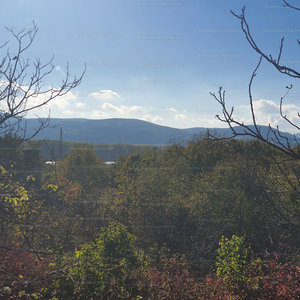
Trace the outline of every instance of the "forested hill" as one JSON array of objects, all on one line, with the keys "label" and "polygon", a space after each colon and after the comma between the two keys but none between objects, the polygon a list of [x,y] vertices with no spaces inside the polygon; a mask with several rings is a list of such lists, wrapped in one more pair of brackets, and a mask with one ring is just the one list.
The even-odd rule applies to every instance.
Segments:
[{"label": "forested hill", "polygon": [[[110,119],[100,120],[78,119],[58,119],[54,118],[50,120],[50,126],[57,126],[53,128],[47,128],[40,132],[34,139],[44,139],[59,140],[60,136],[60,127],[62,127],[64,141],[81,142],[96,143],[115,144],[119,143],[128,144],[134,144],[167,145],[170,140],[179,138],[190,139],[193,135],[205,130],[204,128],[179,129],[163,126],[140,120],[134,119]],[[36,127],[37,121],[34,119],[27,119],[27,136],[31,135]]]},{"label": "forested hill", "polygon": [[[191,139],[194,135],[207,130],[206,128],[200,127],[184,129],[180,129],[163,126],[140,120],[134,119],[108,119],[100,120],[78,119],[62,119],[52,118],[50,121],[50,127],[43,130],[35,136],[35,139],[41,139],[60,140],[60,126],[62,130],[63,141],[82,142],[94,143],[115,144],[119,143],[128,144],[146,145],[144,144],[159,146],[168,144],[170,140],[177,140],[183,138],[184,141]],[[36,119],[25,119],[27,123],[26,128],[27,136],[31,136],[35,132],[34,129],[37,128],[38,122]],[[219,136],[231,136],[231,130],[227,128],[214,128]],[[263,136],[267,136],[268,130],[268,126],[261,126],[261,132]],[[288,133],[283,134],[290,140],[294,139],[292,135]],[[243,128],[237,128],[237,132],[241,132]]]}]

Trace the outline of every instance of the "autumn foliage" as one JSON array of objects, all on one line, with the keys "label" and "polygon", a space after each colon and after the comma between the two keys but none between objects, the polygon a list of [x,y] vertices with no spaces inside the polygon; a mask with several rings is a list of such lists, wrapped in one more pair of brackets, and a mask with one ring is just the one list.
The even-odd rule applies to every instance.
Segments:
[{"label": "autumn foliage", "polygon": [[[76,145],[70,155],[57,162],[57,166],[52,165],[42,166],[43,171],[38,180],[31,173],[22,181],[13,166],[9,172],[2,168],[0,187],[0,204],[3,209],[0,213],[1,237],[0,252],[1,298],[16,299],[226,299],[296,299],[299,292],[299,231],[297,226],[299,220],[299,197],[295,190],[300,189],[300,181],[296,180],[300,170],[299,162],[292,164],[284,159],[284,154],[275,151],[271,152],[257,141],[211,141],[199,135],[185,145],[178,143],[165,148],[142,152],[123,157],[114,165],[106,165],[94,155],[92,147],[86,144]],[[284,160],[279,166],[274,163],[274,158]],[[265,258],[265,253],[278,253],[277,257],[269,255]]]},{"label": "autumn foliage", "polygon": [[51,292],[52,286],[52,267],[49,265],[51,261],[49,256],[34,253],[22,250],[21,239],[15,237],[6,239],[6,241],[0,241],[0,299],[43,299]]}]

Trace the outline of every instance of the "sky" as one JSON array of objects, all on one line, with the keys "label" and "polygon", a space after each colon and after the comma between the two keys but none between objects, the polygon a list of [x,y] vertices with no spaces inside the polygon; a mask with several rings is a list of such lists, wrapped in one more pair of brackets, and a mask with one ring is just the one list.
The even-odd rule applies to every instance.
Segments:
[{"label": "sky", "polygon": [[[249,103],[249,80],[259,60],[259,54],[254,51],[246,40],[238,19],[231,14],[230,10],[239,15],[244,5],[246,18],[253,38],[260,49],[267,54],[277,57],[281,39],[285,38],[281,60],[282,64],[300,70],[299,47],[297,41],[300,37],[299,12],[283,6],[283,0],[263,0],[259,1],[247,0],[174,0],[164,2],[145,0],[74,0],[70,1],[44,0],[17,0],[2,2],[2,15],[0,21],[0,43],[10,42],[0,50],[0,60],[9,52],[13,56],[17,51],[17,44],[9,28],[16,33],[33,27],[33,21],[39,29],[31,46],[22,54],[32,65],[38,58],[44,64],[53,58],[54,69],[44,80],[44,88],[53,87],[58,88],[66,73],[67,63],[71,78],[80,76],[86,64],[87,68],[81,84],[64,96],[53,100],[46,105],[28,113],[26,117],[47,117],[50,110],[52,118],[85,118],[89,119],[130,118],[145,120],[156,124],[178,128],[205,127],[228,127],[214,116],[222,114],[221,106],[209,93],[218,93],[220,86],[226,91],[226,101],[229,111],[234,105],[234,117],[239,121],[250,125],[252,120]],[[298,133],[297,128],[291,126],[279,116],[279,106],[280,100],[287,90],[285,86],[294,85],[283,101],[283,113],[293,122],[300,125],[297,114],[300,110],[300,90],[295,79],[279,73],[276,69],[263,60],[252,83],[252,94],[257,123],[263,125],[280,126],[280,130]],[[39,96],[27,102],[28,107],[45,99]],[[3,110],[5,105],[2,100],[0,105]],[[296,1],[289,3],[296,6]]]}]

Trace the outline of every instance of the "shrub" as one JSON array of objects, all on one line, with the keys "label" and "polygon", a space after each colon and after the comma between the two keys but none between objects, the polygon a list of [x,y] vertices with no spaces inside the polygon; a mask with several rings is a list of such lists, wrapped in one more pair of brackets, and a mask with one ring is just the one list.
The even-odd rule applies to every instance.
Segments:
[{"label": "shrub", "polygon": [[129,297],[134,287],[129,275],[132,270],[137,269],[147,264],[145,263],[142,255],[139,255],[135,247],[135,242],[136,238],[127,232],[126,227],[116,222],[112,222],[108,228],[104,228],[95,243],[86,244],[81,246],[80,250],[75,249],[75,253],[70,257],[64,255],[63,257],[57,256],[55,265],[57,270],[54,282],[55,284],[55,291],[54,295],[60,299],[121,299]]},{"label": "shrub", "polygon": [[300,291],[300,268],[298,265],[290,263],[280,263],[277,255],[266,257],[265,261],[261,261],[260,259],[252,260],[249,264],[244,265],[243,274],[244,280],[240,281],[236,280],[234,284],[231,277],[227,275],[226,279],[222,278],[216,278],[213,274],[207,275],[202,291],[205,299],[241,299],[254,300],[259,299],[263,300],[272,299],[284,300],[291,299],[299,299]]},{"label": "shrub", "polygon": [[38,255],[24,251],[21,246],[21,240],[16,238],[8,238],[5,242],[1,242],[0,253],[0,299],[46,299],[51,291],[52,287],[52,269],[49,267],[50,257]]},{"label": "shrub", "polygon": [[244,246],[244,239],[240,237],[234,236],[229,240],[223,236],[220,243],[219,242],[220,247],[218,250],[219,257],[218,255],[216,264],[217,268],[217,276],[226,280],[230,280],[233,284],[238,283],[240,284],[245,282],[245,271],[244,267],[246,263],[247,254],[247,250]]},{"label": "shrub", "polygon": [[185,257],[185,256],[174,255],[168,259],[168,251],[165,249],[159,253],[158,263],[153,267],[149,268],[144,272],[138,276],[134,276],[139,289],[139,295],[144,299],[202,299],[200,291],[201,291],[201,284],[197,277],[190,273],[189,269],[189,265]]}]

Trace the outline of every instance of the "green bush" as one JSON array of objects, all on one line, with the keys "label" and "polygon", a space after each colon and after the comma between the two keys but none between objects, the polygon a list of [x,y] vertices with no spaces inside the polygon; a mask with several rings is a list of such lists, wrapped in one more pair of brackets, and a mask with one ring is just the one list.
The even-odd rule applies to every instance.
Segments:
[{"label": "green bush", "polygon": [[57,256],[55,265],[57,270],[54,282],[56,288],[54,296],[58,299],[122,299],[130,296],[132,291],[135,287],[130,278],[130,272],[148,264],[142,255],[138,254],[135,244],[136,238],[127,231],[126,227],[116,222],[112,222],[108,228],[104,228],[95,243],[83,244],[79,250],[75,249],[75,252],[71,258],[66,255],[62,257]]},{"label": "green bush", "polygon": [[223,236],[219,244],[221,246],[218,250],[219,257],[218,255],[216,264],[217,268],[217,276],[226,280],[230,280],[233,284],[238,283],[244,283],[246,279],[244,266],[246,265],[247,250],[244,246],[244,238],[235,236],[233,235],[230,240]]}]

